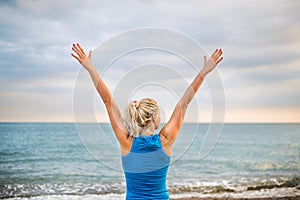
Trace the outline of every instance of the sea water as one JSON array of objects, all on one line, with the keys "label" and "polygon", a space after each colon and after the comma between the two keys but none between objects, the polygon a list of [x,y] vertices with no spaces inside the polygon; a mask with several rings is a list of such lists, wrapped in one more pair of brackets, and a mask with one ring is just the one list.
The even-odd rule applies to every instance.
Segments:
[{"label": "sea water", "polygon": [[[110,124],[82,124],[85,128],[78,131],[77,124],[71,123],[0,123],[0,198],[25,199],[101,199],[125,199],[125,181],[121,166],[121,160],[117,142],[113,134]],[[214,138],[216,143],[207,156],[200,156],[201,146],[208,133],[209,124],[187,124],[183,125],[178,137],[175,143],[167,181],[170,197],[174,198],[195,196],[200,197],[254,197],[293,196],[300,195],[300,124],[225,124],[219,137]],[[91,148],[84,140],[90,136],[84,134],[84,130],[103,132],[96,138],[90,138],[94,143]]]}]

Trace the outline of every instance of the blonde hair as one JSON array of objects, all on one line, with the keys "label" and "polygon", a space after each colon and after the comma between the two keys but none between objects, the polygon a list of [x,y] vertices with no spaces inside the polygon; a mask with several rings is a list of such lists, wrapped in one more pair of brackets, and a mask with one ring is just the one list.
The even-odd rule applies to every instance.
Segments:
[{"label": "blonde hair", "polygon": [[149,98],[145,98],[139,101],[133,101],[128,104],[126,109],[125,109],[123,114],[124,122],[130,136],[137,137],[138,137],[141,131],[149,126],[152,119],[152,117],[159,109],[157,103],[154,99]]}]

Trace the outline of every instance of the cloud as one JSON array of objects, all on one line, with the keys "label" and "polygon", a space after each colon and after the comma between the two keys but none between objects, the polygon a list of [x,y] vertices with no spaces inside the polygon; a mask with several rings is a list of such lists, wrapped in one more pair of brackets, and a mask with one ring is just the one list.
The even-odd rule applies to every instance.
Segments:
[{"label": "cloud", "polygon": [[[123,1],[119,0],[109,1],[73,1],[69,0],[62,2],[57,0],[49,1],[17,0],[15,1],[0,1],[0,81],[1,109],[0,120],[24,120],[55,121],[61,113],[64,117],[60,119],[72,120],[71,98],[73,85],[80,67],[78,63],[70,57],[72,42],[80,42],[86,50],[93,49],[106,40],[122,32],[139,27],[158,27],[176,30],[183,33],[199,42],[208,52],[212,52],[215,48],[223,47],[225,59],[219,67],[224,84],[226,95],[226,104],[228,108],[233,110],[248,107],[265,110],[274,109],[263,118],[268,121],[277,108],[282,111],[286,108],[285,113],[295,113],[299,107],[299,76],[300,14],[298,10],[300,3],[296,0],[285,2],[277,0],[255,1],[240,1],[236,0],[224,1],[219,0],[209,1],[192,1],[188,3],[181,1]],[[134,52],[119,59],[107,72],[105,79],[112,90],[117,83],[117,80],[133,66],[150,63],[164,63],[179,71],[188,82],[192,80],[194,72],[183,60],[169,53],[149,50],[149,51]],[[204,99],[201,105],[210,106],[209,92],[203,86],[196,98]],[[297,115],[289,114],[282,114],[282,120],[300,120]],[[183,91],[182,87],[175,78],[172,82],[174,90]],[[130,45],[125,43],[112,47],[117,49]],[[61,101],[56,98],[65,94],[69,97]],[[38,114],[41,108],[48,114]],[[199,56],[199,66],[202,62],[203,57]],[[33,115],[25,115],[32,111],[37,114]],[[167,78],[161,75],[159,81]],[[190,57],[197,60],[196,54]],[[186,70],[182,70],[181,66],[186,66]],[[26,114],[19,114],[20,109]],[[244,122],[249,119],[244,115]],[[238,119],[233,116],[232,120]],[[209,108],[206,112],[208,116]]]}]

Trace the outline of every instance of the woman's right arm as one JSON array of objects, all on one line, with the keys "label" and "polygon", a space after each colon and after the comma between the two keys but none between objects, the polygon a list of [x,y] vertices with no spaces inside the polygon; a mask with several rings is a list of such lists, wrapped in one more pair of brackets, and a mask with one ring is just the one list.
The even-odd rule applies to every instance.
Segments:
[{"label": "woman's right arm", "polygon": [[72,54],[74,53],[71,54],[74,58],[78,60],[81,65],[87,70],[90,75],[97,90],[107,110],[111,124],[111,125],[116,136],[121,146],[123,146],[127,144],[128,135],[127,132],[125,125],[124,125],[122,116],[120,110],[118,106],[114,100],[111,93],[102,79],[95,68],[91,63],[92,51],[90,51],[88,56],[87,57],[82,47],[78,44],[73,44],[72,50],[78,55]]},{"label": "woman's right arm", "polygon": [[189,104],[198,90],[207,74],[212,71],[223,58],[222,56],[221,58],[222,53],[223,53],[221,49],[217,49],[212,55],[210,59],[208,61],[204,55],[204,66],[202,70],[201,70],[187,89],[175,107],[170,119],[164,126],[160,132],[160,135],[163,136],[163,140],[164,146],[172,146],[176,139],[179,131],[182,125],[185,114]]}]

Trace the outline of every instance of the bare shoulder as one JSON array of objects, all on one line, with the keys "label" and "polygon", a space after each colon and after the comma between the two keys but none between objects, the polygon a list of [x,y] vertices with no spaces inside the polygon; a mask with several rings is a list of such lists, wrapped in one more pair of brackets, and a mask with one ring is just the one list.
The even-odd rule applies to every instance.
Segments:
[{"label": "bare shoulder", "polygon": [[173,144],[176,139],[177,134],[178,132],[178,128],[177,130],[176,126],[172,125],[173,124],[169,122],[165,124],[160,131],[159,134],[161,137],[162,145],[168,146],[169,144]]}]

